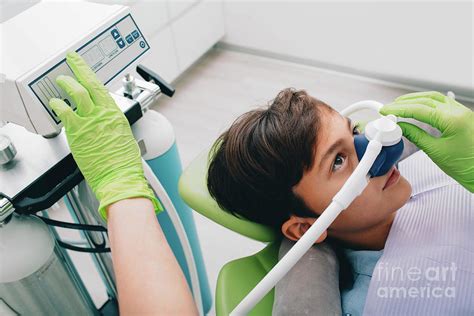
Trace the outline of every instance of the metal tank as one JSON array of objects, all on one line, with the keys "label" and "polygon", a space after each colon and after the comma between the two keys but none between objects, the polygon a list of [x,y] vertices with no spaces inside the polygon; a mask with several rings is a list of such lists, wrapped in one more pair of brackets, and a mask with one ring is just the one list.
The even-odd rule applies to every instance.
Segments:
[{"label": "metal tank", "polygon": [[[96,315],[97,311],[86,290],[70,261],[66,253],[55,244],[55,240],[46,224],[33,216],[13,214],[0,217],[0,315],[65,315],[69,314],[84,315]],[[4,199],[0,201],[4,206],[9,202]]]}]

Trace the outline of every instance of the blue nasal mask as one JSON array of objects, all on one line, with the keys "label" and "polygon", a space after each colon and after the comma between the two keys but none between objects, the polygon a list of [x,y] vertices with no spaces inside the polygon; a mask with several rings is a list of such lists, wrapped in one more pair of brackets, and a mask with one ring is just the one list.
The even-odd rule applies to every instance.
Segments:
[{"label": "blue nasal mask", "polygon": [[[389,146],[384,146],[379,154],[376,159],[369,171],[369,175],[372,177],[377,177],[386,174],[397,161],[401,157],[404,147],[403,141],[401,139],[399,142],[393,145]],[[365,134],[354,135],[354,142],[355,148],[359,161],[361,160],[366,151],[369,141]]]},{"label": "blue nasal mask", "polygon": [[370,141],[373,140],[377,140],[381,142],[383,146],[381,149],[368,173],[369,177],[377,177],[386,174],[395,164],[401,156],[404,148],[403,142],[401,137],[402,135],[400,127],[396,124],[397,118],[391,115],[385,117],[383,116],[373,121],[370,121],[366,126],[363,134],[355,135],[354,140],[355,149],[360,162],[365,154]]}]

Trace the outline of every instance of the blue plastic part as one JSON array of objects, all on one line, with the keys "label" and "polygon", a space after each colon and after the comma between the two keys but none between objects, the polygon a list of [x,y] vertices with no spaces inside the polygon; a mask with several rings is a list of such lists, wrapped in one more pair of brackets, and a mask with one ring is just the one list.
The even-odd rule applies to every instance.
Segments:
[{"label": "blue plastic part", "polygon": [[[147,160],[147,162],[167,192],[175,207],[181,220],[189,240],[193,253],[198,273],[201,292],[203,309],[206,314],[212,306],[212,299],[207,276],[194,221],[191,210],[184,202],[181,198],[178,192],[178,184],[179,178],[182,172],[182,168],[176,142],[172,147],[164,154],[154,159]],[[167,212],[161,212],[157,217],[164,232],[168,242],[177,260],[181,267],[189,285],[191,285],[189,272],[182,247],[177,234]]]},{"label": "blue plastic part", "polygon": [[[376,177],[381,176],[387,173],[391,168],[398,161],[402,154],[404,147],[403,142],[401,139],[400,142],[394,145],[390,146],[384,146],[379,154],[376,159],[373,165],[369,171],[369,175],[372,177]],[[354,143],[356,151],[359,161],[361,160],[365,152],[368,145],[369,141],[364,134],[354,135]]]}]

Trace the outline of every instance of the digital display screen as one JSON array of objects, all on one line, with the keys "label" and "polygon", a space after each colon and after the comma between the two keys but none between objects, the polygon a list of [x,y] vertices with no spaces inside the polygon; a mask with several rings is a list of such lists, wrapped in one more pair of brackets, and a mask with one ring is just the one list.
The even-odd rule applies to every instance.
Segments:
[{"label": "digital display screen", "polygon": [[[149,49],[148,45],[130,14],[129,14],[116,23],[102,32],[77,50],[94,72],[97,72],[123,53],[130,55],[130,61],[126,59],[129,64],[140,56]],[[51,98],[58,98],[62,99],[67,103],[76,111],[76,106],[68,97],[57,85],[55,81],[59,75],[66,75],[73,76],[72,70],[68,67],[65,59],[53,67],[29,84],[29,86],[38,99],[50,114],[57,124],[61,123],[56,114],[48,105]],[[124,69],[123,68],[105,78],[105,85]]]},{"label": "digital display screen", "polygon": [[97,68],[100,63],[104,60],[104,55],[98,45],[94,45],[94,46],[89,49],[89,50],[82,54],[82,56],[88,65],[93,69]]}]

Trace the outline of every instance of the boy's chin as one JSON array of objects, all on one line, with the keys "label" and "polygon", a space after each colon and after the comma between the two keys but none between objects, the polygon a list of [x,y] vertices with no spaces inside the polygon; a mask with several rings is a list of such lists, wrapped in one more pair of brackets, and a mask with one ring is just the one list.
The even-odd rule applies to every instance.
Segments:
[{"label": "boy's chin", "polygon": [[407,179],[402,176],[401,175],[401,179],[399,179],[403,182],[403,186],[406,199],[405,203],[410,199],[412,191],[412,187],[410,183],[409,183]]},{"label": "boy's chin", "polygon": [[407,203],[411,196],[412,190],[411,184],[409,183],[407,179],[402,176],[401,176],[398,183],[397,182],[397,187],[391,193],[392,197],[397,200],[395,201],[394,201],[396,205],[394,212],[401,208],[402,207]]}]

